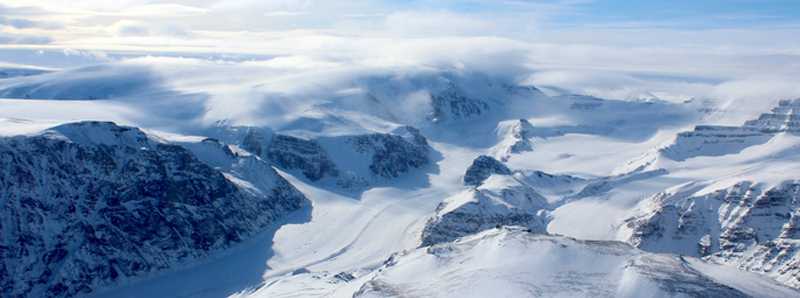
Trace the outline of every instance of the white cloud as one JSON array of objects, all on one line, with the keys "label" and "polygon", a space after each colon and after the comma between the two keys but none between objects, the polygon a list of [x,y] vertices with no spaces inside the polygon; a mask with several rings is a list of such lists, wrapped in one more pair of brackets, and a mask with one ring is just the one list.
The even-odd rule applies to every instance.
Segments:
[{"label": "white cloud", "polygon": [[309,14],[309,12],[303,11],[272,11],[264,13],[264,16],[269,17],[289,17],[307,15]]},{"label": "white cloud", "polygon": [[46,36],[41,36],[25,34],[17,34],[4,32],[0,31],[0,44],[10,44],[33,45],[40,45],[52,43],[52,39]]},{"label": "white cloud", "polygon": [[111,31],[115,34],[121,36],[145,36],[150,35],[150,31],[149,27],[146,23],[138,21],[126,20],[122,20],[117,22],[110,26]]},{"label": "white cloud", "polygon": [[118,21],[108,27],[111,34],[122,37],[140,36],[147,36],[158,35],[165,36],[186,37],[190,35],[189,31],[182,27],[177,25],[160,23],[155,24],[143,21],[133,20],[126,20],[128,19]]},{"label": "white cloud", "polygon": [[104,14],[122,15],[128,17],[160,18],[165,17],[177,17],[200,16],[205,14],[209,11],[207,9],[186,5],[170,3],[165,3],[161,4],[148,4],[135,6],[127,8],[117,13],[104,12]]},{"label": "white cloud", "polygon": [[396,33],[401,35],[420,36],[442,36],[465,35],[488,35],[487,33],[496,32],[496,27],[495,23],[480,18],[459,14],[447,12],[399,12],[390,14],[385,19],[385,23],[389,32]]},{"label": "white cloud", "polygon": [[[137,0],[67,2],[51,0],[34,1],[8,0],[8,4],[0,7],[1,22],[7,25],[0,33],[0,42],[20,44],[36,49],[38,44],[49,43],[48,48],[67,48],[86,52],[135,53],[158,56],[167,53],[192,57],[222,56],[251,57],[255,60],[237,64],[237,68],[273,75],[288,71],[303,72],[308,80],[327,80],[329,72],[360,69],[411,68],[441,68],[477,70],[516,77],[535,71],[529,80],[535,84],[556,86],[577,92],[617,98],[637,98],[651,95],[670,100],[680,100],[692,97],[714,97],[725,101],[798,96],[791,83],[800,73],[800,29],[793,27],[770,28],[744,27],[713,29],[690,29],[664,22],[656,24],[634,23],[603,24],[587,26],[557,26],[549,22],[554,15],[571,14],[585,1],[507,1],[496,9],[484,11],[448,8],[448,4],[431,1],[398,4],[381,1],[200,0],[196,1],[173,0],[169,2]],[[58,20],[64,26],[48,27],[38,26],[48,19]],[[497,5],[494,1],[470,0],[458,4]],[[276,85],[297,79],[280,76],[286,81],[274,81]]]}]

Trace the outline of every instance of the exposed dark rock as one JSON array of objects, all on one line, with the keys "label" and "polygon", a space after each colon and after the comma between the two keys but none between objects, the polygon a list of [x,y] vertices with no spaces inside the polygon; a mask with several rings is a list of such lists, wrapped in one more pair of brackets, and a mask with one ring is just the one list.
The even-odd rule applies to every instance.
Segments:
[{"label": "exposed dark rock", "polygon": [[787,181],[778,186],[765,191],[761,185],[746,181],[713,193],[699,196],[690,196],[661,194],[651,199],[657,204],[654,210],[641,216],[628,219],[626,224],[633,230],[629,242],[642,249],[650,251],[672,253],[708,258],[720,262],[734,264],[740,268],[769,275],[790,286],[800,287],[800,242],[796,231],[796,227],[800,213],[800,181]]},{"label": "exposed dark rock", "polygon": [[481,155],[474,160],[472,164],[467,170],[464,177],[464,184],[470,186],[478,186],[486,179],[493,174],[509,175],[513,172],[501,162],[492,157],[485,155]]},{"label": "exposed dark rock", "polygon": [[335,177],[339,175],[336,165],[330,160],[326,151],[314,140],[308,140],[286,135],[278,134],[273,136],[266,153],[266,157],[282,168],[301,171],[305,177],[313,181],[319,180],[326,176],[331,177]]},{"label": "exposed dark rock", "polygon": [[42,135],[0,138],[0,271],[0,287],[4,297],[67,297],[85,294],[118,281],[169,268],[181,262],[206,256],[212,251],[228,247],[248,237],[288,212],[300,208],[305,197],[277,174],[272,188],[260,194],[242,191],[220,172],[200,161],[188,150],[179,146],[152,140],[139,129],[100,122],[83,122],[59,126]]},{"label": "exposed dark rock", "polygon": [[372,153],[372,161],[369,168],[372,173],[381,177],[388,178],[395,178],[415,168],[419,168],[429,163],[429,147],[426,139],[422,136],[418,130],[412,127],[407,126],[400,129],[404,131],[405,135],[395,134],[372,134],[356,136],[351,139],[356,151],[362,153]]},{"label": "exposed dark rock", "polygon": [[548,207],[547,200],[532,188],[521,183],[511,176],[495,176],[491,186],[483,185],[447,199],[438,206],[436,215],[428,221],[422,233],[420,245],[424,246],[451,241],[457,238],[501,226],[522,226],[534,232],[542,233],[546,231],[547,216],[541,213]]},{"label": "exposed dark rock", "polygon": [[432,116],[434,121],[441,121],[447,119],[468,119],[473,118],[485,113],[490,109],[490,105],[486,101],[465,96],[452,82],[450,86],[441,92],[431,95],[431,103],[433,110]]}]

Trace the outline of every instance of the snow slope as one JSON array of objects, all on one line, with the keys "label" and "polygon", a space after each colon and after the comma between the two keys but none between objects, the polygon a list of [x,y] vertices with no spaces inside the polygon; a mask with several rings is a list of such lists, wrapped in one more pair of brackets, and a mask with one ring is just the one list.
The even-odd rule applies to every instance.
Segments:
[{"label": "snow slope", "polygon": [[504,228],[491,230],[443,244],[394,255],[354,293],[352,297],[403,297],[407,296],[426,297],[595,297],[747,297],[751,295],[762,297],[791,297],[800,293],[766,281],[762,276],[742,275],[733,283],[727,284],[703,273],[718,270],[718,266],[704,265],[703,271],[695,269],[686,258],[646,253],[620,242],[586,241],[531,233],[521,229]]}]

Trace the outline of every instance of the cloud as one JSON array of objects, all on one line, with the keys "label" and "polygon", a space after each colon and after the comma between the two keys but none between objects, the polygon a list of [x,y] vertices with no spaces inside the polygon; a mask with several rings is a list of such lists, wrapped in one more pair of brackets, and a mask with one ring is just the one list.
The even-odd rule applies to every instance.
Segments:
[{"label": "cloud", "polygon": [[155,4],[147,4],[134,6],[123,9],[118,12],[107,12],[109,11],[100,12],[100,14],[119,15],[129,17],[156,18],[173,17],[182,17],[201,16],[206,14],[209,10],[202,8],[193,6],[171,3],[159,3]]},{"label": "cloud", "polygon": [[667,76],[663,75],[607,70],[597,70],[585,69],[577,70],[562,69],[558,70],[551,70],[537,71],[525,81],[536,86],[554,88],[560,92],[589,95],[604,98],[630,100],[639,100],[658,99],[676,102],[680,102],[696,98],[707,98],[718,82],[707,78],[686,76]]},{"label": "cloud", "polygon": [[385,19],[385,24],[389,32],[410,36],[425,36],[429,37],[434,36],[473,35],[481,35],[489,32],[493,32],[497,29],[495,23],[476,17],[466,15],[447,12],[400,12],[389,14]]},{"label": "cloud", "polygon": [[711,90],[709,97],[715,99],[718,109],[724,113],[718,114],[713,117],[714,121],[726,124],[737,125],[742,123],[747,120],[754,119],[771,107],[777,105],[778,100],[800,98],[800,85],[796,84],[795,77],[787,77],[776,75],[759,75],[745,78],[727,81],[717,85]]},{"label": "cloud", "polygon": [[310,13],[306,11],[271,11],[263,14],[264,16],[269,17],[291,17],[298,16],[307,15]]},{"label": "cloud", "polygon": [[11,5],[0,4],[0,16],[13,16],[17,17],[24,16],[33,16],[49,14],[47,10],[41,7],[26,5],[11,6]]},{"label": "cloud", "polygon": [[145,36],[150,35],[150,28],[146,23],[138,21],[126,20],[122,20],[115,23],[109,27],[112,32],[117,35],[122,36]]},{"label": "cloud", "polygon": [[1,25],[5,25],[13,27],[20,29],[30,28],[37,27],[37,22],[32,21],[24,19],[11,19],[0,16],[0,23]]},{"label": "cloud", "polygon": [[69,48],[64,48],[63,51],[63,55],[67,57],[73,56],[81,58],[87,58],[91,61],[95,62],[105,62],[110,61],[108,54],[102,51],[92,50],[80,50]]},{"label": "cloud", "polygon": [[[776,98],[796,95],[790,84],[800,74],[800,26],[736,26],[699,29],[681,25],[674,19],[651,22],[624,20],[598,21],[586,12],[587,1],[507,1],[469,0],[442,2],[438,1],[330,1],[248,0],[158,1],[138,0],[65,2],[52,0],[35,1],[9,0],[8,5],[0,7],[1,23],[6,25],[0,39],[4,43],[23,43],[35,49],[35,44],[49,43],[48,47],[106,53],[110,56],[141,56],[156,64],[167,63],[148,56],[190,57],[192,64],[173,62],[171,70],[202,68],[236,75],[255,85],[274,86],[286,85],[282,92],[317,88],[322,81],[356,77],[366,69],[442,69],[480,71],[511,78],[526,77],[533,84],[557,87],[571,92],[623,99],[655,97],[677,101],[692,98],[720,98],[720,103],[747,98]],[[42,28],[42,22],[51,19],[63,21],[61,28]],[[273,79],[258,82],[254,73]],[[242,96],[256,96],[243,91]],[[306,80],[307,85],[294,82]]]},{"label": "cloud", "polygon": [[52,42],[51,38],[47,36],[43,36],[23,34],[15,34],[3,32],[0,31],[0,44],[10,44],[33,45],[41,45],[48,44]]},{"label": "cloud", "polygon": [[191,33],[183,27],[171,24],[155,24],[143,21],[133,20],[119,20],[107,28],[113,35],[123,37],[130,37],[153,36],[158,35],[162,36],[183,37],[188,37]]}]

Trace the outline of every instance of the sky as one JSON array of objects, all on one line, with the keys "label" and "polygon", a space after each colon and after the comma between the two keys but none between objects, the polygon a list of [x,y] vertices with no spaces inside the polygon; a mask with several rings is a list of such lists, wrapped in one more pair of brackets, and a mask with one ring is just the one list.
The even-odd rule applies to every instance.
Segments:
[{"label": "sky", "polygon": [[[5,44],[38,45],[112,42],[113,38],[162,37],[175,45],[207,32],[271,32],[293,30],[312,30],[338,34],[405,37],[458,36],[498,36],[520,40],[539,42],[558,41],[556,33],[584,34],[601,30],[630,34],[629,43],[641,42],[637,31],[663,30],[687,34],[714,31],[743,31],[775,34],[800,29],[800,2],[791,0],[624,1],[562,0],[558,1],[516,0],[499,1],[479,0],[438,1],[434,0],[321,1],[251,0],[148,1],[136,0],[104,1],[55,1],[5,0],[0,6],[0,24],[2,28],[2,40]],[[715,42],[738,42],[717,38]],[[579,38],[574,43],[583,43]]]},{"label": "sky", "polygon": [[325,1],[313,0],[236,0],[158,1],[136,0],[96,1],[4,0],[0,5],[0,64],[64,68],[147,57],[189,58],[228,63],[250,63],[278,58],[295,69],[335,65],[399,67],[444,64],[495,72],[517,71],[521,67],[532,72],[526,79],[535,84],[548,84],[595,95],[625,97],[632,93],[658,93],[680,99],[695,97],[781,97],[800,96],[794,80],[800,71],[800,1],[784,0],[631,1],[567,0],[462,0],[450,1],[428,0]]}]

